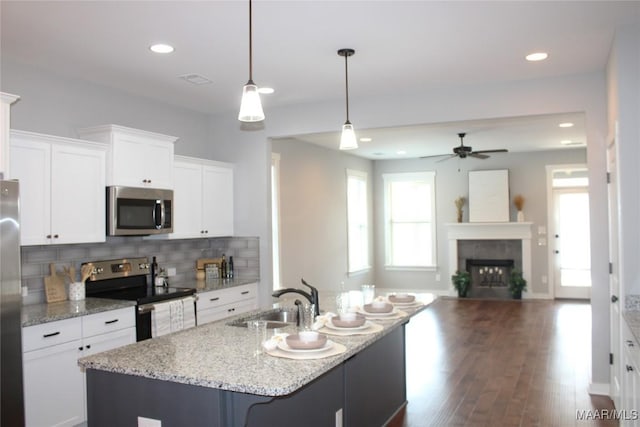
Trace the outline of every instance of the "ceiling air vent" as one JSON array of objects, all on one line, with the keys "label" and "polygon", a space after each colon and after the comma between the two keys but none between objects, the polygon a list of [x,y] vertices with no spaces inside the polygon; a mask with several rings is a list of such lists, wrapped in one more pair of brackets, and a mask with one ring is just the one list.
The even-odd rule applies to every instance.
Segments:
[{"label": "ceiling air vent", "polygon": [[190,83],[197,85],[200,85],[209,84],[213,82],[209,79],[205,77],[198,74],[185,74],[178,77]]}]

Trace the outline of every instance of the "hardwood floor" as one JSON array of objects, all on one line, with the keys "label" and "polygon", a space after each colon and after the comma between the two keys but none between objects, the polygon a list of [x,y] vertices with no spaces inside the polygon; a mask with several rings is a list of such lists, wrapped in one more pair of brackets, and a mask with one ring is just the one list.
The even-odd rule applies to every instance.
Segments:
[{"label": "hardwood floor", "polygon": [[[466,426],[617,426],[619,422],[607,416],[604,410],[613,411],[613,402],[606,396],[590,396],[587,392],[590,376],[591,350],[591,311],[589,303],[577,302],[451,299],[442,298],[413,319],[407,326],[407,408],[390,423],[389,427]],[[578,411],[587,415],[589,419],[578,420]]]}]

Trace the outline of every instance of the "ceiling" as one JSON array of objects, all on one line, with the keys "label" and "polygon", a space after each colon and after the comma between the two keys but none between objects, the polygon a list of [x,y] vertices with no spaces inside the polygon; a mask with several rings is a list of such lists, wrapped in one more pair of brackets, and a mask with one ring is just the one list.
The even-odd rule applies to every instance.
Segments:
[{"label": "ceiling", "polygon": [[[640,21],[640,1],[518,1],[504,2],[466,1],[285,1],[253,0],[253,23],[254,79],[259,86],[272,86],[276,93],[262,96],[266,116],[271,108],[302,104],[344,101],[344,60],[335,53],[339,48],[352,47],[357,53],[349,59],[350,101],[373,94],[384,95],[566,75],[604,70],[616,27]],[[2,58],[24,63],[207,114],[237,111],[242,87],[248,79],[248,1],[4,1],[0,4]],[[586,140],[582,114],[569,114],[565,117],[544,116],[409,126],[390,129],[357,129],[358,135],[374,138],[353,153],[370,158],[412,157],[448,153],[458,142],[457,132],[468,132],[465,142],[475,149],[507,148],[515,152],[558,147],[560,139]],[[303,140],[336,149],[337,133],[299,136]],[[147,49],[155,42],[171,43],[176,49],[171,55],[157,55]],[[549,52],[549,59],[541,63],[528,63],[522,57],[539,49]],[[178,77],[187,74],[198,74],[211,80],[210,84],[194,85]],[[571,129],[560,129],[556,125],[568,118],[577,124]]]}]

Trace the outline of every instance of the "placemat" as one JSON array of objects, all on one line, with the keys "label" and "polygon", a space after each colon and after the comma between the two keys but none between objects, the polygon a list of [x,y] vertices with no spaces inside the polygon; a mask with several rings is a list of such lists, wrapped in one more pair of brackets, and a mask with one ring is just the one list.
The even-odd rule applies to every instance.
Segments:
[{"label": "placemat", "polygon": [[319,359],[337,355],[341,354],[347,351],[344,345],[334,342],[332,348],[322,352],[316,352],[306,353],[298,352],[294,353],[285,351],[278,348],[271,350],[265,350],[266,354],[276,357],[288,358],[291,359],[302,360]]}]

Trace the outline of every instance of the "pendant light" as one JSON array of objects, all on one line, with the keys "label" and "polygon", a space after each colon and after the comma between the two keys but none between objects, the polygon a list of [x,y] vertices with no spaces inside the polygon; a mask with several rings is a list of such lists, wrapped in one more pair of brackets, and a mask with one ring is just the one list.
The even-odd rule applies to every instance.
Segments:
[{"label": "pendant light", "polygon": [[262,107],[257,85],[253,82],[252,75],[252,1],[249,0],[249,79],[247,83],[243,88],[243,92],[238,120],[242,122],[258,122],[264,120],[265,116]]},{"label": "pendant light", "polygon": [[348,73],[347,58],[355,54],[355,49],[346,48],[338,50],[338,55],[344,57],[345,59],[346,105],[346,120],[342,128],[342,131],[339,150],[349,150],[358,148],[356,137],[353,126],[349,120],[349,101],[348,78]]}]

